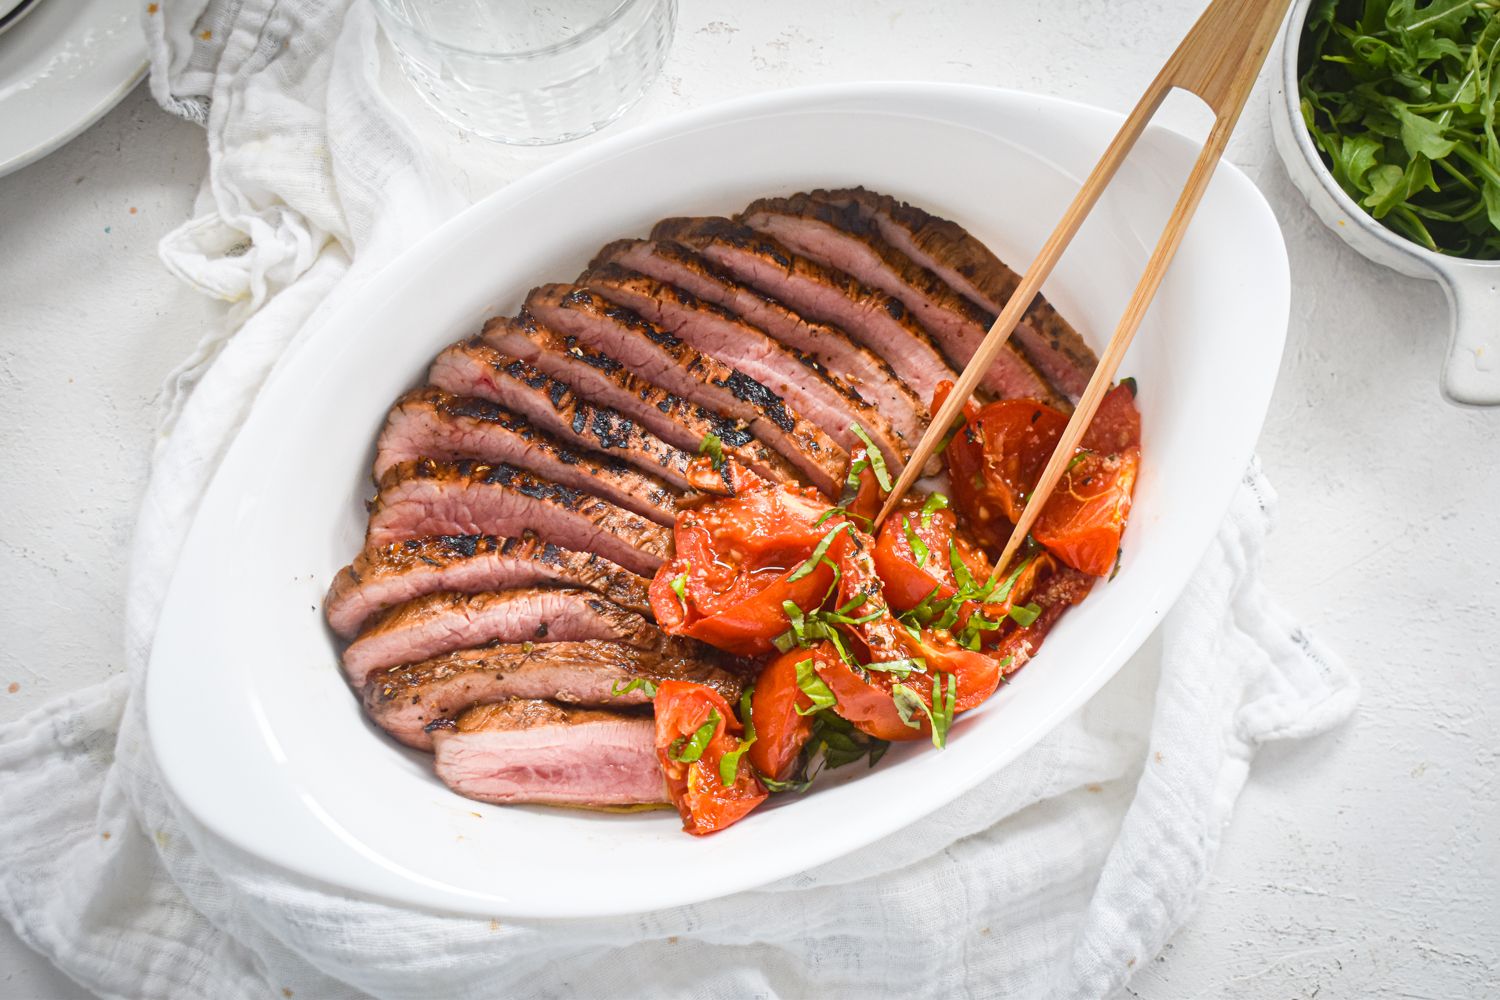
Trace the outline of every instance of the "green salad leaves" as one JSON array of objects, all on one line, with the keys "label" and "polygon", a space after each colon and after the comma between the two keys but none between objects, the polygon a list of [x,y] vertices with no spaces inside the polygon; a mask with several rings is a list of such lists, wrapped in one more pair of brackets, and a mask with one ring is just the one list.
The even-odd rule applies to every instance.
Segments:
[{"label": "green salad leaves", "polygon": [[1302,115],[1334,178],[1351,198],[1391,229],[1431,251],[1474,259],[1500,259],[1500,145],[1495,128],[1500,97],[1500,0],[1317,0],[1309,11],[1301,47],[1300,88]]}]

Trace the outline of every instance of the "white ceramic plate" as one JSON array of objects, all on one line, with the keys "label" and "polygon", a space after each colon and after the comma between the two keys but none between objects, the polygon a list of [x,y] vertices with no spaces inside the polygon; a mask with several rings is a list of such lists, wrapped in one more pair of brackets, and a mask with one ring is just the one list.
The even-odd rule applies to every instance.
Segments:
[{"label": "white ceramic plate", "polygon": [[140,23],[142,5],[132,0],[41,0],[14,28],[0,35],[0,177],[25,166],[63,145],[107,113],[137,84],[147,70],[146,45]]},{"label": "white ceramic plate", "polygon": [[[732,103],[617,136],[523,179],[459,216],[394,263],[364,298],[333,319],[275,372],[206,494],[165,605],[149,671],[148,708],[155,750],[170,786],[204,826],[256,856],[338,887],[423,907],[495,916],[580,917],[634,912],[697,901],[764,884],[856,849],[948,803],[1021,753],[1098,689],[1142,642],[1180,591],[1220,521],[1253,449],[1281,357],[1288,310],[1288,269],[1280,233],[1267,205],[1243,174],[1221,167],[1122,372],[1140,378],[1145,456],[1121,574],[1062,620],[1038,658],[982,708],[959,721],[946,751],[908,744],[873,769],[847,768],[825,787],[765,809],[708,839],[683,835],[674,812],[619,815],[477,804],[450,793],[432,776],[428,757],[399,748],[370,725],[344,683],[320,612],[323,588],[360,545],[373,440],[390,402],[423,374],[431,356],[493,312],[514,309],[532,284],[575,275],[599,246],[672,214],[733,212],[757,195],[860,182],[961,221],[1013,263],[1030,259],[1119,122],[1113,114],[1043,97],[952,85],[878,84],[784,92]],[[1095,345],[1106,339],[1197,149],[1177,134],[1152,131],[1102,202],[1046,291]]]}]

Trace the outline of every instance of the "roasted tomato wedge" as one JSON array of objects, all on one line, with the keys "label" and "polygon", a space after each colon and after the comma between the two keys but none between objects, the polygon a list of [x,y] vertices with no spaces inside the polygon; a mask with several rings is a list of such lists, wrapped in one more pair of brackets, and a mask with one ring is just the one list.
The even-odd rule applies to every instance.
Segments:
[{"label": "roasted tomato wedge", "polygon": [[882,582],[887,602],[898,611],[908,610],[930,596],[944,601],[956,594],[958,584],[952,565],[952,554],[955,550],[972,577],[985,580],[990,568],[987,561],[974,545],[956,532],[956,517],[949,509],[933,509],[914,502],[912,509],[900,511],[887,519],[881,529],[873,553],[875,568]]},{"label": "roasted tomato wedge", "polygon": [[811,658],[817,660],[834,654],[827,643],[809,650],[794,649],[772,661],[759,674],[752,697],[752,717],[755,739],[747,753],[748,759],[759,773],[776,780],[787,780],[796,763],[798,756],[812,734],[812,720],[803,713],[812,710],[812,702],[799,688],[796,665]]},{"label": "roasted tomato wedge", "polygon": [[[751,769],[736,735],[742,728],[724,697],[706,686],[680,681],[666,681],[659,685],[654,701],[656,749],[671,799],[683,819],[684,830],[695,835],[709,834],[737,822],[769,795]],[[729,770],[729,781],[725,781],[724,771]]]},{"label": "roasted tomato wedge", "polygon": [[752,489],[680,513],[674,530],[675,558],[660,569],[649,588],[653,612],[664,631],[695,637],[725,650],[749,656],[772,651],[772,639],[788,627],[782,602],[790,601],[805,610],[818,606],[833,580],[832,569],[824,562],[797,579],[791,579],[838,520],[816,523],[830,509],[827,500],[814,489],[782,485]]},{"label": "roasted tomato wedge", "polygon": [[[1070,566],[1094,575],[1105,575],[1112,569],[1129,510],[1139,459],[1140,420],[1131,390],[1122,384],[1107,393],[1082,441],[1082,446],[1033,528],[1032,536]],[[946,451],[955,502],[982,544],[993,549],[1002,548],[1067,424],[1066,415],[1035,400],[1004,400],[979,407],[971,402],[965,409],[966,419]],[[937,406],[947,393],[940,390]]]}]

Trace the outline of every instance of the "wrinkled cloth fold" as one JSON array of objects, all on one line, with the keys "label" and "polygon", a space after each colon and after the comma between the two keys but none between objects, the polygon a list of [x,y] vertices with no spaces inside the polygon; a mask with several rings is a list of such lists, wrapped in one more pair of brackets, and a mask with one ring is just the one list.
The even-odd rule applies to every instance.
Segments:
[{"label": "wrinkled cloth fold", "polygon": [[1153,639],[1101,693],[1019,759],[945,809],[864,850],[760,890],[684,908],[608,920],[535,922],[444,917],[353,898],[265,866],[196,827],[163,785],[148,744],[142,690],[153,631],[182,537],[214,468],[271,371],[406,244],[453,212],[459,199],[381,93],[382,55],[367,6],[316,0],[203,0],[164,4],[146,16],[155,97],[167,109],[205,125],[212,163],[196,217],[163,240],[162,259],[175,275],[236,306],[168,385],[169,403],[135,537],[126,632],[128,675],[64,698],[0,730],[0,912],[29,944],[92,992],[108,997],[806,996],[993,996],[1098,998],[1114,995],[1185,919],[1203,885],[1257,747],[1267,740],[1305,738],[1337,724],[1352,711],[1358,687],[1346,668],[1271,601],[1260,582],[1260,560],[1275,508],[1271,487],[1252,465],[1210,550]]}]

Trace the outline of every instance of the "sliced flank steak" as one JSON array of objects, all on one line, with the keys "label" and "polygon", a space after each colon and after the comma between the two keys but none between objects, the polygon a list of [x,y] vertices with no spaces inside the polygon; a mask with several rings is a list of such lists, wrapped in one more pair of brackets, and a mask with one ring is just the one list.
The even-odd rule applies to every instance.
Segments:
[{"label": "sliced flank steak", "polygon": [[755,437],[743,423],[676,394],[641,377],[622,362],[576,337],[552,330],[525,310],[515,319],[492,319],[486,324],[483,337],[491,346],[573,386],[576,393],[621,411],[675,447],[695,452],[706,437],[712,435],[721,442],[725,453],[772,482],[796,481],[797,472],[786,459]]},{"label": "sliced flank steak", "polygon": [[655,751],[655,723],[650,717],[563,706],[541,700],[513,700],[469,709],[452,724],[433,731],[435,773],[451,790],[468,798],[494,804],[526,803],[612,809],[667,804],[666,784]]},{"label": "sliced flank steak", "polygon": [[648,580],[599,556],[557,546],[529,532],[517,537],[466,534],[425,536],[365,550],[337,575],[323,604],[331,629],[342,638],[351,639],[370,618],[395,606],[436,592],[477,593],[546,584],[587,589],[622,607],[650,616]]},{"label": "sliced flank steak", "polygon": [[674,240],[690,246],[738,280],[776,298],[809,319],[837,325],[889,364],[918,397],[929,405],[939,383],[958,377],[930,335],[910,314],[901,301],[865,285],[849,276],[795,253],[776,240],[731,220],[720,218],[677,218],[660,221],[652,230],[654,240]]},{"label": "sliced flank steak", "polygon": [[371,548],[429,535],[487,534],[517,536],[530,529],[539,536],[572,550],[595,553],[643,576],[653,574],[672,551],[670,530],[595,496],[534,476],[511,465],[422,459],[394,466],[381,481],[379,493],[371,508],[365,547]]},{"label": "sliced flank steak", "polygon": [[667,241],[643,240],[619,240],[604,247],[590,265],[593,270],[614,263],[684,289],[701,300],[734,312],[788,347],[812,357],[886,415],[893,427],[911,443],[919,439],[929,415],[925,404],[885,361],[837,327],[807,319],[775,298],[738,281],[683,244]]},{"label": "sliced flank steak", "polygon": [[670,651],[646,650],[604,641],[505,644],[460,651],[412,665],[397,667],[373,674],[366,682],[362,699],[372,719],[401,743],[423,750],[432,746],[426,727],[439,720],[453,718],[470,706],[517,698],[539,698],[590,706],[645,706],[651,702],[650,685],[674,678],[710,686],[735,705],[744,685],[740,677],[708,649],[703,657],[680,658],[675,644]]},{"label": "sliced flank steak", "polygon": [[[838,205],[850,206],[864,219],[876,227],[883,238],[920,265],[931,270],[964,296],[993,316],[1000,312],[1019,284],[1020,276],[1003,263],[988,247],[957,223],[932,215],[904,202],[860,188],[812,192],[812,198]],[[1051,384],[1074,403],[1080,397],[1097,363],[1097,356],[1040,293],[1031,303],[1011,339]]]},{"label": "sliced flank steak", "polygon": [[693,647],[687,640],[669,638],[643,616],[615,605],[590,591],[567,588],[518,588],[503,591],[472,594],[439,592],[399,605],[371,623],[345,650],[342,661],[351,684],[360,688],[372,672],[400,665],[416,663],[449,652],[500,642],[504,643],[597,640],[618,642],[635,648],[678,647],[689,656]]},{"label": "sliced flank steak", "polygon": [[[817,201],[802,193],[788,198],[761,199],[749,205],[739,219],[756,231],[772,236],[797,252],[899,299],[939,343],[953,368],[962,369],[986,334],[994,318],[962,296],[932,271],[920,266],[883,239],[875,227],[861,218],[856,209]],[[984,388],[1004,398],[1051,398],[1054,392],[1029,362],[1007,343],[979,384]]]},{"label": "sliced flank steak", "polygon": [[729,310],[700,299],[688,291],[611,263],[581,275],[579,284],[628,309],[697,350],[754,379],[784,399],[787,405],[815,424],[848,452],[862,444],[851,428],[856,423],[871,437],[897,472],[903,467],[910,446],[879,411],[807,354],[790,349]]},{"label": "sliced flank steak", "polygon": [[591,449],[656,476],[680,490],[689,489],[688,468],[693,455],[666,442],[623,413],[579,399],[570,386],[535,367],[503,353],[478,337],[449,346],[435,359],[428,376],[433,385],[456,395],[483,399],[500,404],[527,419],[539,429],[582,448]]},{"label": "sliced flank steak", "polygon": [[653,325],[638,314],[576,285],[552,284],[534,289],[527,297],[526,308],[536,318],[557,330],[609,355],[646,380],[743,423],[759,439],[796,467],[814,486],[828,494],[836,493],[847,469],[849,454],[813,423],[788,406],[782,397],[744,372],[702,354],[672,334]]}]

